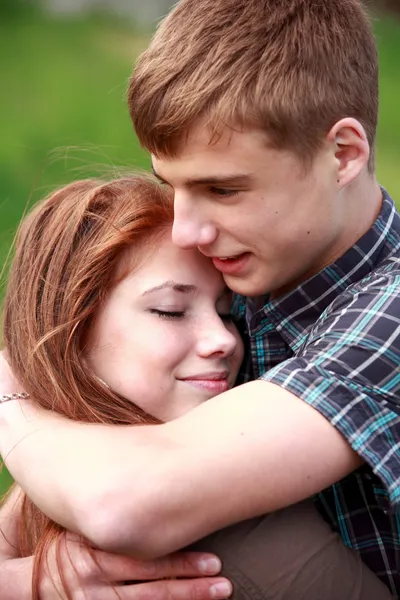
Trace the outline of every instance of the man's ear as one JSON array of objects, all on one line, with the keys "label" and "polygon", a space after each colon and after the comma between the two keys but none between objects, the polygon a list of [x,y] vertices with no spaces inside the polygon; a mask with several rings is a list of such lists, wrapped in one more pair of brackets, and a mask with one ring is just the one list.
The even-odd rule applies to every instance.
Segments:
[{"label": "man's ear", "polygon": [[327,134],[327,142],[332,145],[334,150],[337,161],[337,181],[341,188],[352,182],[368,164],[370,153],[370,148],[366,133],[360,122],[353,118],[344,118],[336,123]]}]

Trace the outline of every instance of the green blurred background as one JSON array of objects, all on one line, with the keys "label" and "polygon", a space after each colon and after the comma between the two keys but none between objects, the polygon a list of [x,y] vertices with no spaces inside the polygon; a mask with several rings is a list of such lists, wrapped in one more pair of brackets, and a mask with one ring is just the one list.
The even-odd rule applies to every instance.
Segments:
[{"label": "green blurred background", "polygon": [[[165,3],[155,7],[155,13],[147,14],[145,20],[138,1],[138,12],[127,15],[93,11],[61,12],[39,9],[37,4],[15,0],[0,0],[0,45],[1,79],[0,110],[1,117],[0,174],[0,264],[4,266],[17,224],[27,207],[47,193],[53,187],[77,178],[100,174],[110,167],[145,168],[149,166],[148,156],[140,149],[133,133],[125,101],[126,84],[136,56],[147,44],[158,11],[160,16],[166,8]],[[378,173],[380,181],[400,200],[400,111],[398,107],[400,88],[400,71],[398,67],[400,52],[400,22],[393,13],[378,12],[373,19],[380,55],[381,73],[381,102],[378,138]],[[9,483],[9,476],[4,471],[0,476],[0,493]],[[0,298],[4,284],[3,276]]]}]

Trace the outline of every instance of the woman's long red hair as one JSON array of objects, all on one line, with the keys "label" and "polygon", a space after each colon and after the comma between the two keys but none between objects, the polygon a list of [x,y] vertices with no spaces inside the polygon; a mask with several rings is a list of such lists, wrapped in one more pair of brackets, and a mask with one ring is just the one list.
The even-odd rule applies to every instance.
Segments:
[{"label": "woman's long red hair", "polygon": [[[40,406],[74,420],[93,423],[124,424],[157,423],[156,419],[131,402],[114,393],[99,381],[82,360],[87,332],[93,318],[120,273],[121,256],[128,247],[136,249],[139,262],[144,245],[154,246],[161,231],[173,222],[173,204],[171,194],[148,177],[125,177],[113,181],[85,180],[73,183],[57,191],[38,204],[22,223],[17,237],[15,257],[10,272],[4,304],[3,334],[6,352],[13,371],[21,385]],[[22,502],[19,542],[20,557],[35,554],[32,600],[39,600],[39,580],[49,551],[55,541],[59,552],[66,531],[50,520],[25,496]],[[129,268],[136,268],[134,259]]]}]

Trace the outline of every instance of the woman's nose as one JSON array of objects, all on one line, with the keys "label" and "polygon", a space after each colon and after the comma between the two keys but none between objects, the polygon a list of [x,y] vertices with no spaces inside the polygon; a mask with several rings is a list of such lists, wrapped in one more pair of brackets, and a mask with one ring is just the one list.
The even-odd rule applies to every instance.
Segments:
[{"label": "woman's nose", "polygon": [[199,355],[203,357],[209,357],[215,355],[224,358],[231,356],[236,351],[238,344],[237,336],[233,332],[229,330],[221,319],[217,317],[214,322],[207,327],[203,329],[202,333],[199,339],[198,348]]}]

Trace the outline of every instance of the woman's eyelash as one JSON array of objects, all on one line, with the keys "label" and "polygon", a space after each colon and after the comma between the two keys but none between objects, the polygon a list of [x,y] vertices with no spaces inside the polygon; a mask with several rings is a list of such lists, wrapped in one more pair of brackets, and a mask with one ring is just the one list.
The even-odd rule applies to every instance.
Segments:
[{"label": "woman's eyelash", "polygon": [[150,309],[150,313],[158,315],[160,318],[171,319],[178,319],[184,317],[185,313],[185,311],[169,311],[158,309]]},{"label": "woman's eyelash", "polygon": [[[184,317],[186,311],[170,311],[158,309],[150,309],[149,312],[155,314],[161,318],[168,319],[179,319]],[[230,313],[219,313],[219,317],[220,317],[222,321],[230,323],[234,321],[234,316]]]}]

